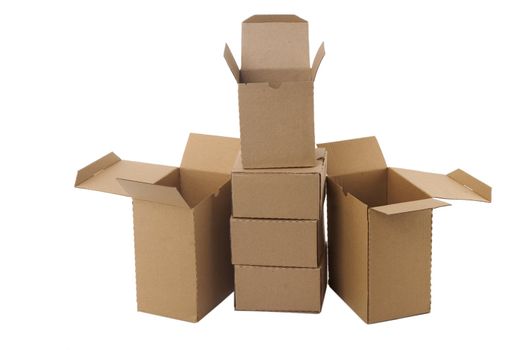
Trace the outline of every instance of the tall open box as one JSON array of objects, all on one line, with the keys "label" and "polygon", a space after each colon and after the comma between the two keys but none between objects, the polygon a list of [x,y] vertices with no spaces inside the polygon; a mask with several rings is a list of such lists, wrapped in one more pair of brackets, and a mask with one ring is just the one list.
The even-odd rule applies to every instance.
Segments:
[{"label": "tall open box", "polygon": [[224,57],[238,85],[241,144],[243,165],[246,169],[259,168],[306,167],[315,165],[314,113],[313,94],[313,85],[317,71],[324,55],[324,46],[321,45],[311,66],[309,55],[308,22],[294,15],[256,15],[245,20],[242,25],[242,54],[240,71],[228,46],[225,46]]},{"label": "tall open box", "polygon": [[231,210],[231,195],[230,172],[239,150],[239,139],[197,134],[190,134],[180,168],[121,160],[117,155],[111,153],[79,171],[75,183],[76,187],[132,197],[135,247],[137,302],[139,311],[195,322],[202,318],[233,291],[233,269],[230,258],[229,221]]},{"label": "tall open box", "polygon": [[367,324],[430,312],[430,289],[432,209],[449,204],[433,198],[459,199],[491,202],[491,188],[485,184],[459,169],[447,175],[443,175],[388,167],[375,137],[321,144],[319,146],[326,148],[330,157],[328,168],[328,230],[329,252],[329,285]]}]

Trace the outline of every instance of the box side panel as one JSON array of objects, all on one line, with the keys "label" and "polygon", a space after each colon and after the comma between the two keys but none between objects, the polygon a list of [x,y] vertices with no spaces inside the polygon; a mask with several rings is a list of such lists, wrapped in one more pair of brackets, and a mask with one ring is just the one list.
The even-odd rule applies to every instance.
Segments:
[{"label": "box side panel", "polygon": [[363,320],[367,321],[368,289],[368,233],[367,206],[351,195],[345,195],[342,189],[330,176],[327,181],[328,185],[328,232],[329,282],[330,286]]},{"label": "box side panel", "polygon": [[139,311],[160,315],[193,322],[197,321],[196,289],[196,273],[193,222],[191,210],[142,200],[133,200],[137,295],[137,302]]},{"label": "box side panel", "polygon": [[296,174],[286,173],[280,174],[232,173],[233,197],[233,217],[253,218],[312,219],[317,220],[320,216],[320,185],[319,174]]},{"label": "box side panel", "polygon": [[394,215],[386,215],[370,210],[369,255],[369,322],[372,323],[430,312],[430,279],[431,257],[431,227],[432,213],[431,209]]},{"label": "box side panel", "polygon": [[295,267],[318,267],[318,239],[320,226],[317,220],[279,220],[257,219],[231,218],[231,233],[232,263],[244,265],[282,266]]},{"label": "box side panel", "polygon": [[320,284],[321,278],[321,267],[317,268],[294,268],[257,266],[235,265],[235,310],[276,311],[320,312],[321,288]]},{"label": "box side panel", "polygon": [[230,243],[229,235],[230,229],[229,221],[231,213],[231,185],[228,181],[216,195],[212,195],[194,209],[195,217],[195,224],[197,268],[197,280],[198,286],[197,297],[199,319],[203,317],[230,294],[233,290],[233,268],[231,264]]},{"label": "box side panel", "polygon": [[389,204],[405,202],[430,198],[430,196],[414,185],[396,172],[389,168],[388,170],[387,203]]},{"label": "box side panel", "polygon": [[245,168],[311,167],[315,165],[315,148],[313,102],[313,82],[286,82],[273,85],[265,83],[239,85],[239,102],[241,145],[242,162]]}]

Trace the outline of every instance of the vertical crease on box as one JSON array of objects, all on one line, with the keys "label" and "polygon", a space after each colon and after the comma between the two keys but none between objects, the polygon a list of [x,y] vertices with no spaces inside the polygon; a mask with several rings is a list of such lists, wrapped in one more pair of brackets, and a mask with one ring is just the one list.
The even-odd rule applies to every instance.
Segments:
[{"label": "vertical crease on box", "polygon": [[431,285],[432,280],[431,276],[432,272],[432,240],[433,220],[433,211],[431,208],[430,228],[430,263],[429,270],[430,268],[429,275],[429,313],[431,310],[431,300],[432,296],[431,291],[432,290]]},{"label": "vertical crease on box", "polygon": [[370,217],[370,213],[368,209],[367,210],[367,282],[366,280],[367,288],[366,313],[366,322],[370,324]]},{"label": "vertical crease on box", "polygon": [[138,285],[137,274],[137,250],[135,224],[135,219],[136,215],[135,210],[135,200],[132,200],[132,204],[133,230],[133,240],[134,250],[135,270],[135,280],[136,300],[137,310],[141,311],[140,310],[139,305]]},{"label": "vertical crease on box", "polygon": [[195,211],[192,211],[192,221],[194,226],[193,228],[194,238],[193,236],[194,248],[194,254],[195,276],[195,282],[196,280],[195,287],[195,305],[196,309],[195,316],[196,314],[195,322],[199,321],[201,317],[199,303],[199,292],[198,263],[197,264],[198,259],[197,240],[197,235],[198,237],[196,226]]}]

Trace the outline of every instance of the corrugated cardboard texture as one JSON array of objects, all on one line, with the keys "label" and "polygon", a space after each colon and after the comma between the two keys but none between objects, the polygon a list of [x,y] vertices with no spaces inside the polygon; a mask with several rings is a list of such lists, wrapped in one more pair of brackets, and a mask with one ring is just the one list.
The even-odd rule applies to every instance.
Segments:
[{"label": "corrugated cardboard texture", "polygon": [[326,269],[326,254],[323,255],[321,266],[317,268],[295,268],[235,265],[235,310],[276,311],[320,312],[324,298]]},{"label": "corrugated cardboard texture", "polygon": [[340,186],[328,177],[328,199],[327,208],[328,212],[329,272],[329,283],[332,289],[366,322],[368,309],[368,223],[367,218],[368,206],[349,194],[345,195]]},{"label": "corrugated cardboard texture", "polygon": [[239,101],[241,144],[243,162],[244,168],[306,167],[315,165],[315,150],[313,112],[313,81],[305,81],[301,82],[263,83],[239,84]]},{"label": "corrugated cardboard texture", "polygon": [[195,237],[193,227],[193,216],[190,210],[177,207],[139,200],[133,200],[133,214],[135,238],[135,254],[138,310],[150,313],[193,322],[197,321],[196,270],[196,262],[195,249],[191,248],[195,246]]},{"label": "corrugated cardboard texture", "polygon": [[320,221],[316,220],[276,220],[235,218],[231,217],[231,239],[232,263],[242,265],[256,265],[290,267],[318,267],[321,253],[324,247],[324,238],[318,239],[324,235]]},{"label": "corrugated cardboard texture", "polygon": [[321,215],[321,206],[324,195],[325,161],[324,162],[325,151],[320,149],[316,167],[308,168],[266,169],[251,170],[243,169],[239,157],[232,172],[233,217],[256,218],[309,219],[318,220]]},{"label": "corrugated cardboard texture", "polygon": [[371,210],[369,214],[369,301],[368,322],[373,323],[413,315],[430,312],[430,283],[432,214],[431,209],[391,216],[388,216]]}]

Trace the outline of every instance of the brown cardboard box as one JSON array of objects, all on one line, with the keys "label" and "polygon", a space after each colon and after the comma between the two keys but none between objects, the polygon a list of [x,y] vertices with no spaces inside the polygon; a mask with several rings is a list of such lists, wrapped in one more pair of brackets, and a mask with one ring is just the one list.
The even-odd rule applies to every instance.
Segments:
[{"label": "brown cardboard box", "polygon": [[305,312],[321,312],[326,286],[326,246],[322,255],[320,266],[313,268],[279,267],[235,265],[235,309],[250,311],[282,311]]},{"label": "brown cardboard box", "polygon": [[459,169],[447,175],[434,174],[410,170],[387,167],[380,148],[375,137],[322,144],[331,156],[328,171],[328,225],[330,286],[365,322],[372,323],[430,312],[430,288],[432,209],[449,204],[432,198],[462,199],[491,202],[491,188]]},{"label": "brown cardboard box", "polygon": [[316,167],[304,168],[258,169],[245,169],[239,156],[232,170],[233,216],[247,218],[296,219],[304,219],[319,220],[321,216],[324,193],[326,170],[326,151],[322,149],[316,149]]},{"label": "brown cardboard box", "polygon": [[79,171],[75,182],[76,187],[133,197],[133,212],[136,267],[137,301],[139,311],[195,322],[202,318],[233,291],[233,269],[230,261],[229,222],[231,212],[230,169],[239,151],[239,140],[235,139],[208,135],[190,134],[180,168],[126,161],[111,153]]},{"label": "brown cardboard box", "polygon": [[319,266],[321,255],[325,246],[324,233],[324,227],[321,220],[292,220],[236,218],[231,217],[231,241],[232,263],[236,265],[255,265],[289,267],[315,267]]},{"label": "brown cardboard box", "polygon": [[256,15],[245,20],[242,25],[242,54],[240,71],[229,48],[225,46],[224,57],[238,84],[242,161],[246,169],[255,168],[309,167],[315,166],[313,84],[318,69],[324,54],[324,45],[320,47],[311,67],[309,56],[308,23],[299,17],[292,15]]}]

